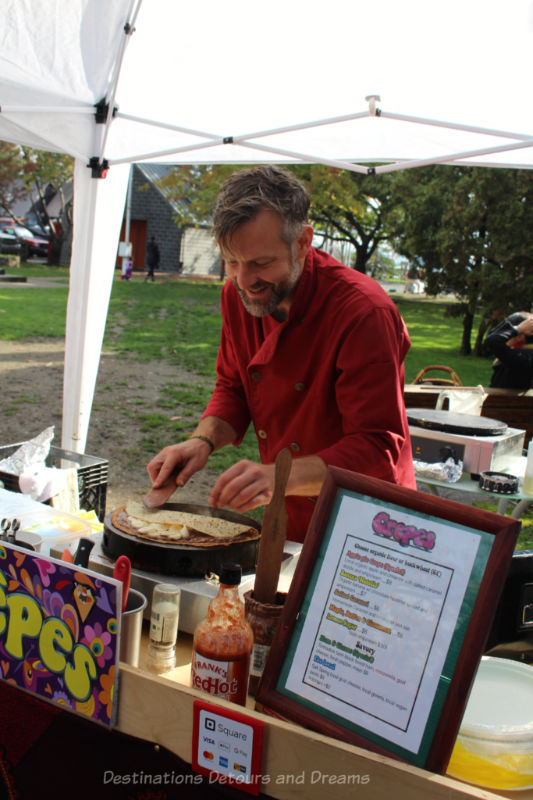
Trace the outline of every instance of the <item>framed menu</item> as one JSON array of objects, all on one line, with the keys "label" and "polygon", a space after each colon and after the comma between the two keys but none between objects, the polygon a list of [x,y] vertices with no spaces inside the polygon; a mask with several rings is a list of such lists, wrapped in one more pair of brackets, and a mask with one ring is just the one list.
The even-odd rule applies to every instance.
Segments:
[{"label": "framed menu", "polygon": [[512,556],[520,526],[518,521],[340,469],[329,468],[306,538],[257,696],[264,710],[333,736],[436,772],[445,771]]}]

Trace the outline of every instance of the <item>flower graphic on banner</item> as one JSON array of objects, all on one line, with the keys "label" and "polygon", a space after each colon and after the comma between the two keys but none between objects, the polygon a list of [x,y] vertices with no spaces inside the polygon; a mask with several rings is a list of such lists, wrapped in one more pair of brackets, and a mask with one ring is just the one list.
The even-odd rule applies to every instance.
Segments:
[{"label": "flower graphic on banner", "polygon": [[114,692],[115,674],[115,665],[112,665],[108,673],[100,675],[100,682],[102,689],[97,697],[106,708],[108,716],[110,716],[112,708]]},{"label": "flower graphic on banner", "polygon": [[66,692],[61,690],[58,690],[53,693],[52,700],[59,705],[65,706],[71,708],[72,706],[72,700]]},{"label": "flower graphic on banner", "polygon": [[50,586],[50,576],[56,572],[56,565],[50,562],[46,561],[42,559],[36,559],[35,562],[41,577],[42,585],[46,587]]},{"label": "flower graphic on banner", "polygon": [[106,661],[110,659],[113,654],[113,652],[110,646],[112,636],[106,629],[105,631],[100,623],[95,623],[94,626],[86,625],[84,628],[84,638],[80,641],[84,644],[91,650],[99,666],[103,667]]},{"label": "flower graphic on banner", "polygon": [[60,592],[54,591],[50,591],[49,589],[45,589],[43,593],[43,603],[42,607],[48,616],[60,616],[62,607],[64,606],[65,602]]}]

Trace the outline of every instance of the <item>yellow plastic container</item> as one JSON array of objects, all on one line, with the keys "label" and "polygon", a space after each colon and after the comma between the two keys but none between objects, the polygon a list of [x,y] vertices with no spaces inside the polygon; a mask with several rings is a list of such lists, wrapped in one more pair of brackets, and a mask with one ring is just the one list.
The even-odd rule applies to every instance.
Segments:
[{"label": "yellow plastic container", "polygon": [[533,667],[511,660],[483,656],[479,667],[448,768],[449,775],[486,788],[505,790],[529,789],[533,787]]}]

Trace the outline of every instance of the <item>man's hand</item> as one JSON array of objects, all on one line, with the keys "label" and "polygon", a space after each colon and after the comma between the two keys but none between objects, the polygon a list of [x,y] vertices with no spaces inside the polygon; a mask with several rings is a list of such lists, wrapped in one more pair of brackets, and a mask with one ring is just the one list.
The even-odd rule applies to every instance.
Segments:
[{"label": "man's hand", "polygon": [[154,489],[160,488],[172,478],[176,486],[184,486],[191,476],[205,466],[211,451],[209,444],[197,438],[192,438],[178,444],[166,447],[148,463],[147,468]]},{"label": "man's hand", "polygon": [[242,459],[230,468],[219,477],[209,497],[209,504],[216,508],[225,507],[244,512],[269,503],[272,497],[274,486],[274,465],[265,465]]},{"label": "man's hand", "polygon": [[533,315],[522,322],[516,327],[518,331],[521,336],[533,336]]},{"label": "man's hand", "polygon": [[[242,459],[219,477],[209,497],[209,503],[214,507],[227,507],[235,510],[246,511],[270,503],[274,490],[275,464],[261,464]],[[307,456],[293,460],[285,495],[318,496],[327,473],[327,466],[319,456]]]}]

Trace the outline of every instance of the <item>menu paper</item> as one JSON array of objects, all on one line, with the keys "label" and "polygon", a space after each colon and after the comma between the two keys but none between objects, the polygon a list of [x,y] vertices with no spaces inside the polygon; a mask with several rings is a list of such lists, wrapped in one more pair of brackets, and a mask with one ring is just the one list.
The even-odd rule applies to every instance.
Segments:
[{"label": "menu paper", "polygon": [[337,503],[337,513],[330,518],[330,528],[323,556],[316,565],[298,622],[299,642],[282,675],[283,689],[318,706],[333,717],[365,730],[412,753],[418,752],[440,681],[448,681],[443,672],[456,626],[466,624],[464,601],[481,543],[490,550],[482,532],[372,499],[347,493]]}]

